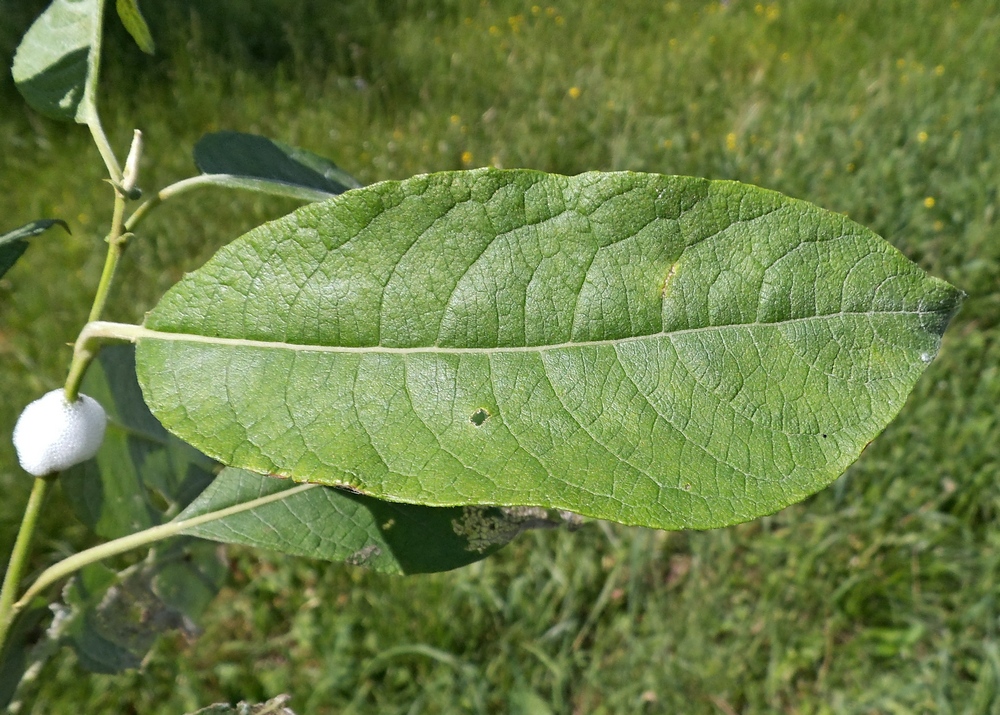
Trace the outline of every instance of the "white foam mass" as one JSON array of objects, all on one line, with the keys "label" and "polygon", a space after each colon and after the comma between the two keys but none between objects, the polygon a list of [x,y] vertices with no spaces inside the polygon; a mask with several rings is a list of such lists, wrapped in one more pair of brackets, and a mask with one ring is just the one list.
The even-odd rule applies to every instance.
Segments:
[{"label": "white foam mass", "polygon": [[13,432],[13,440],[20,464],[28,473],[39,477],[68,468],[93,457],[101,446],[106,428],[107,418],[104,410],[96,400],[81,394],[78,400],[71,403],[67,401],[63,389],[57,389],[30,403],[20,415]]}]

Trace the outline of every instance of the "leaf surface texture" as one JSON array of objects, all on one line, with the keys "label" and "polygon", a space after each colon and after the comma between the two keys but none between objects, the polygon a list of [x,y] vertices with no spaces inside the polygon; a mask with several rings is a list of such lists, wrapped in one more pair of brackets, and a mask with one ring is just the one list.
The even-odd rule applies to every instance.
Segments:
[{"label": "leaf surface texture", "polygon": [[842,216],[770,191],[738,183],[634,173],[589,173],[570,178],[519,169],[437,173],[355,190],[248,232],[174,287],[148,316],[136,347],[139,380],[150,408],[166,427],[224,464],[330,485],[345,485],[379,498],[441,506],[467,504],[534,505],[660,528],[712,528],[769,514],[824,487],[844,471],[894,416],[931,358],[962,293],[927,274],[875,234]]}]

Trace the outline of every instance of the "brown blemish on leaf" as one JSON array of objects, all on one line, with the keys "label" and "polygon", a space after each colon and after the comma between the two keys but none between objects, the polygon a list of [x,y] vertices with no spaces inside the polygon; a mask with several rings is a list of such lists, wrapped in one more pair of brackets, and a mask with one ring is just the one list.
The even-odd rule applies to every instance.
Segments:
[{"label": "brown blemish on leaf", "polygon": [[355,552],[345,559],[346,564],[358,566],[365,564],[372,558],[379,556],[381,554],[381,550],[377,545],[371,544]]},{"label": "brown blemish on leaf", "polygon": [[583,519],[578,515],[560,510],[550,510],[539,507],[505,507],[465,506],[461,518],[452,520],[453,531],[468,540],[467,550],[482,553],[492,546],[505,544],[522,532],[530,529],[547,528],[554,528],[565,525],[572,530],[579,527]]}]

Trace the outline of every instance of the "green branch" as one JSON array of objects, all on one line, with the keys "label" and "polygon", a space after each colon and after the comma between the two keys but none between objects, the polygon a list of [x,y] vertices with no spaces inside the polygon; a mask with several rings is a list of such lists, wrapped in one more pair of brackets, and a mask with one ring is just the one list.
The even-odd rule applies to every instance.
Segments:
[{"label": "green branch", "polygon": [[86,123],[91,132],[93,139],[104,162],[108,171],[109,177],[114,184],[120,184],[122,180],[122,171],[104,131],[99,117],[95,111],[92,118]]},{"label": "green branch", "polygon": [[2,649],[7,633],[20,606],[15,606],[14,601],[29,554],[34,531],[49,484],[55,475],[36,478],[29,498],[7,568],[0,594],[0,649]]},{"label": "green branch", "polygon": [[311,188],[283,182],[228,174],[203,174],[178,181],[163,188],[155,195],[141,204],[125,223],[125,232],[133,232],[152,210],[165,201],[176,196],[201,187],[208,186],[257,192],[269,195],[296,199],[301,201],[316,202],[331,198],[334,194]]},{"label": "green branch", "polygon": [[183,535],[185,531],[194,527],[272,503],[320,486],[319,484],[302,484],[297,487],[188,519],[173,521],[104,543],[70,556],[45,570],[20,599],[13,605],[13,615],[18,612],[47,587],[87,565],[170,537]]}]

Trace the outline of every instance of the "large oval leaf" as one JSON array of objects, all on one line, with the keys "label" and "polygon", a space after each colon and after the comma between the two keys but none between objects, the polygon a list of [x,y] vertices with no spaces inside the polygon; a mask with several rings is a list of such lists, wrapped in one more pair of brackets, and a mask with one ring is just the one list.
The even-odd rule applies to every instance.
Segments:
[{"label": "large oval leaf", "polygon": [[304,209],[245,234],[172,289],[149,315],[136,345],[138,374],[148,404],[165,426],[222,463],[331,485],[342,484],[379,497],[434,505],[485,504],[556,507],[621,522],[665,528],[712,528],[767,514],[817,491],[842,473],[896,413],[938,347],[940,336],[960,299],[960,291],[926,274],[876,235],[844,217],[754,186],[629,172],[561,177],[528,170],[440,173],[371,186]]}]

